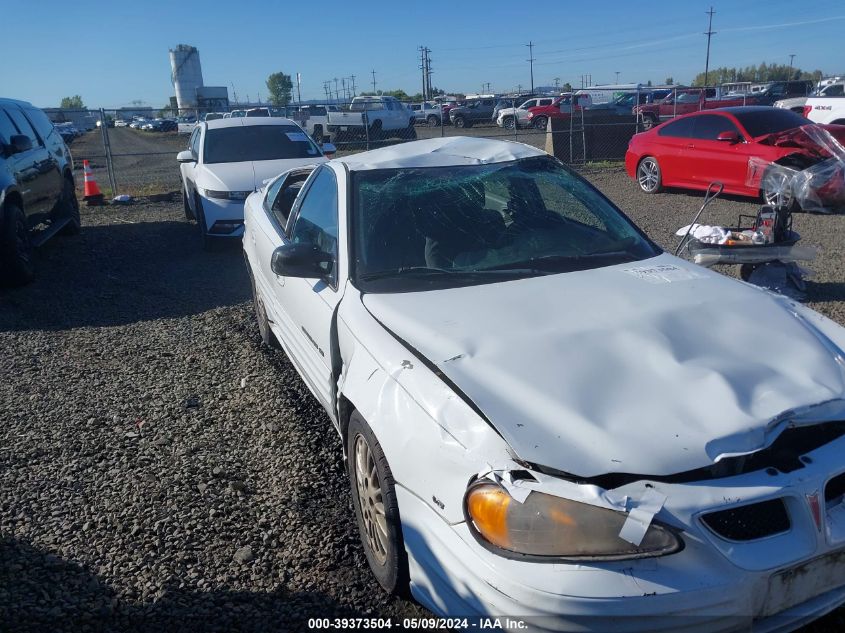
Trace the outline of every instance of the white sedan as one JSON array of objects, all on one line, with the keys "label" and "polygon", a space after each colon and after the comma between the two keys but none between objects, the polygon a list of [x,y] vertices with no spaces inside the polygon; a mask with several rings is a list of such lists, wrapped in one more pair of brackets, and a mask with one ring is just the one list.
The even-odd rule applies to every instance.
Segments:
[{"label": "white sedan", "polygon": [[282,347],[341,435],[361,539],[373,574],[388,592],[409,587],[416,599],[439,615],[461,618],[518,616],[534,629],[656,631],[790,630],[845,603],[845,329],[797,303],[665,254],[596,189],[548,155],[523,144],[453,136],[388,147],[290,171],[247,199],[243,242],[262,340]]},{"label": "white sedan", "polygon": [[199,226],[203,244],[207,249],[222,238],[241,237],[243,229],[243,207],[246,197],[261,186],[264,181],[294,167],[325,162],[323,147],[329,154],[335,150],[328,144],[321,148],[293,121],[283,118],[222,118],[198,123],[191,134],[187,149],[177,155],[181,174],[184,210],[187,218],[196,220]]}]

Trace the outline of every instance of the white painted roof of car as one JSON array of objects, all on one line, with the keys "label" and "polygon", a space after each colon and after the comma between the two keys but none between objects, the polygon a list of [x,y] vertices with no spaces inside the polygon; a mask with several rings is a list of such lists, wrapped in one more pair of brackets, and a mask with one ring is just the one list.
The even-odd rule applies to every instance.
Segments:
[{"label": "white painted roof of car", "polygon": [[343,162],[351,171],[362,171],[366,170],[450,166],[463,166],[502,163],[530,157],[547,155],[543,151],[522,143],[471,137],[442,137],[399,144],[336,159],[334,161]]},{"label": "white painted roof of car", "polygon": [[282,117],[230,117],[232,118],[216,119],[205,122],[209,129],[215,129],[241,126],[264,125],[297,125],[293,120]]}]

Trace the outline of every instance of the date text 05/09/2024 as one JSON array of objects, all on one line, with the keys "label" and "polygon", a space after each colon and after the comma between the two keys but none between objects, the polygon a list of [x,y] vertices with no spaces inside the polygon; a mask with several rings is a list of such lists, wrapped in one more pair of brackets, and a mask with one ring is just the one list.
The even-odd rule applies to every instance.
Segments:
[{"label": "date text 05/09/2024", "polygon": [[495,618],[405,618],[400,619],[386,618],[365,618],[309,618],[308,623],[309,630],[373,630],[377,631],[390,630],[440,630],[444,629],[459,630],[508,631],[527,629],[527,625],[523,620],[516,618],[499,617]]}]

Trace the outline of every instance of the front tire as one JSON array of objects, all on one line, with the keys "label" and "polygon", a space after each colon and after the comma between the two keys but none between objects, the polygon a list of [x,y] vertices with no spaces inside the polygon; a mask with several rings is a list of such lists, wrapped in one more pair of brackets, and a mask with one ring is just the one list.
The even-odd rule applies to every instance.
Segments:
[{"label": "front tire", "polygon": [[654,116],[646,114],[647,115],[643,115],[642,124],[643,130],[646,131],[652,129],[656,124],[656,120]]},{"label": "front tire", "polygon": [[467,127],[467,123],[464,117],[462,116],[458,116],[453,119],[453,125],[457,128],[462,128],[460,129]]},{"label": "front tire", "polygon": [[33,281],[34,274],[33,250],[24,212],[17,204],[7,203],[4,210],[2,226],[0,226],[0,272],[3,276],[3,280],[12,285],[23,285]]},{"label": "front tire", "polygon": [[636,175],[638,184],[644,193],[652,194],[659,193],[662,189],[662,173],[656,158],[648,156],[641,160],[637,167]]},{"label": "front tire", "polygon": [[281,349],[281,345],[270,327],[263,300],[257,290],[254,278],[250,270],[250,277],[253,299],[253,304],[260,335],[262,343],[274,349]]},{"label": "front tire", "polygon": [[68,222],[59,232],[63,235],[76,235],[80,233],[81,229],[81,221],[79,204],[75,192],[75,186],[71,175],[66,175],[63,179],[63,188],[61,198],[55,210],[57,213],[57,219],[67,218]]},{"label": "front tire", "polygon": [[427,123],[429,127],[436,127],[440,126],[440,118],[435,115],[429,115],[427,119]]},{"label": "front tire", "polygon": [[381,446],[366,421],[356,410],[350,416],[347,438],[348,468],[354,506],[361,539],[370,568],[381,586],[390,594],[401,594],[406,592],[408,584],[408,568],[403,539],[394,479]]},{"label": "front tire", "polygon": [[198,224],[200,235],[200,240],[203,250],[208,251],[214,250],[218,243],[213,238],[209,236],[205,218],[202,206],[201,198],[197,195],[195,198],[195,205],[196,219]]},{"label": "front tire", "polygon": [[509,130],[513,130],[516,126],[515,117],[511,116],[503,117],[502,127]]},{"label": "front tire", "polygon": [[194,213],[190,208],[189,197],[186,190],[183,185],[182,195],[183,201],[183,208],[186,220],[191,221],[196,219]]}]

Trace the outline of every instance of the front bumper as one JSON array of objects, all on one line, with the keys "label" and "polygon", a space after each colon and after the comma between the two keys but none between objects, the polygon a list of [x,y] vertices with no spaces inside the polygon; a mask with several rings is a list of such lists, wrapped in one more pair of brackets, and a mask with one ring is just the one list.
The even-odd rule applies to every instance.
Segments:
[{"label": "front bumper", "polygon": [[[657,558],[615,562],[575,563],[531,562],[501,555],[479,545],[466,522],[448,524],[420,497],[397,485],[397,493],[410,571],[412,593],[418,601],[437,614],[449,617],[519,617],[533,631],[743,631],[768,632],[793,630],[845,604],[845,500],[824,501],[826,486],[845,471],[842,458],[845,442],[844,436],[809,453],[804,467],[791,473],[757,471],[722,479],[687,483],[652,483],[668,499],[658,519],[681,530],[685,548],[677,553]],[[731,541],[706,528],[702,517],[729,504],[751,504],[781,498],[790,516],[787,530],[753,540]],[[619,494],[637,498],[642,481],[615,489]],[[814,516],[811,496],[820,503],[820,516]]]},{"label": "front bumper", "polygon": [[[479,621],[483,618],[499,618],[505,630],[562,631],[698,631],[711,633],[750,630],[759,633],[791,631],[845,604],[845,586],[835,588],[782,612],[758,617],[752,605],[763,604],[771,573],[740,573],[724,559],[715,558],[700,544],[688,543],[687,551],[663,559],[598,565],[537,564],[505,559],[484,550],[475,541],[466,524],[449,526],[416,496],[399,487],[397,493],[402,515],[404,540],[409,559],[412,595],[423,605],[439,616]],[[506,627],[506,619],[515,623]]]},{"label": "front bumper", "polygon": [[200,201],[209,237],[234,238],[243,236],[244,226],[244,201],[235,201],[223,199],[209,198],[203,196]]}]

